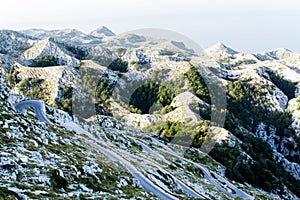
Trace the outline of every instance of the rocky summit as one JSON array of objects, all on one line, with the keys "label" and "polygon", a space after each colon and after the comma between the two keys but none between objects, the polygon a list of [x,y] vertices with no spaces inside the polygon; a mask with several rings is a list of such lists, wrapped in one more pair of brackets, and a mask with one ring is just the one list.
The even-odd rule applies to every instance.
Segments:
[{"label": "rocky summit", "polygon": [[88,34],[74,29],[56,30],[31,29],[22,31],[0,30],[0,37],[0,174],[0,199],[272,199],[300,199],[300,194],[300,96],[300,54],[282,48],[255,54],[241,53],[220,43],[199,52],[190,48],[184,41],[132,33],[117,35],[106,27],[101,27]]}]

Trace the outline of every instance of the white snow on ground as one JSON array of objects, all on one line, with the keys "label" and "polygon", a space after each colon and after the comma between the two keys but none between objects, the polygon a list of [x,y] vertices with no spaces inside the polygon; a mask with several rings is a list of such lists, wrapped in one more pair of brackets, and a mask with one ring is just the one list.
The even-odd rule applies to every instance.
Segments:
[{"label": "white snow on ground", "polygon": [[[79,139],[87,140],[108,157],[123,165],[133,174],[138,172],[136,180],[150,191],[156,190],[159,197],[166,197],[162,194],[167,191],[171,191],[170,187],[158,180],[154,180],[157,185],[147,178],[147,170],[150,166],[142,167],[136,164],[145,164],[138,161],[143,158],[153,166],[157,163],[168,166],[174,157],[194,165],[196,164],[186,160],[179,154],[174,146],[165,144],[151,137],[145,143],[140,137],[145,134],[137,133],[131,130],[121,131],[121,126],[117,127],[114,120],[104,120],[98,125],[93,124],[93,120],[80,121],[63,112],[47,106],[46,111],[42,102],[31,101],[27,105],[34,108],[34,113],[15,103],[27,99],[11,95],[8,101],[11,105],[15,104],[17,111],[23,112],[23,116],[34,118],[34,126],[25,118],[13,120],[0,120],[2,129],[8,129],[2,135],[11,140],[19,140],[29,137],[30,132],[35,132],[36,137],[26,140],[30,148],[39,148],[41,151],[32,151],[20,143],[16,142],[16,155],[6,152],[2,154],[1,163],[5,165],[14,165],[19,162],[25,165],[31,163],[38,165],[48,165],[52,167],[58,167],[56,160],[60,160],[64,158],[51,153],[44,154],[43,145],[58,145],[62,143],[69,145],[81,145],[80,141],[75,141],[70,138],[66,138],[52,131],[45,131],[48,126],[77,132]],[[31,30],[31,34],[36,35],[40,40],[32,39],[11,31],[0,31],[0,50],[9,52],[5,54],[0,54],[0,62],[6,69],[13,64],[17,65],[21,77],[25,78],[33,76],[47,79],[46,82],[50,84],[51,102],[58,96],[58,87],[65,86],[73,80],[77,72],[71,67],[78,63],[73,54],[61,46],[52,39],[48,39],[49,35],[56,34],[61,41],[70,42],[77,40],[81,44],[92,42],[95,46],[86,50],[90,56],[113,56],[102,46],[110,46],[115,43],[119,47],[129,47],[134,49],[131,53],[127,53],[122,57],[131,61],[146,62],[148,67],[155,69],[170,69],[169,75],[174,74],[179,75],[185,72],[190,66],[189,62],[184,61],[181,51],[186,51],[185,46],[178,42],[157,40],[131,34],[121,36],[99,39],[113,34],[104,27],[94,31],[93,35],[88,35],[72,29],[57,31]],[[201,64],[214,63],[210,65],[227,80],[253,78],[252,84],[268,85],[269,81],[263,76],[264,68],[277,71],[287,79],[297,84],[300,80],[299,54],[293,53],[285,49],[279,49],[258,55],[240,53],[220,43],[204,51],[208,54]],[[181,116],[191,116],[200,121],[202,116],[197,116],[183,108],[186,102],[205,104],[190,93],[178,94],[173,103],[179,108],[165,116],[128,114],[127,123],[143,126],[150,125],[166,116],[170,119],[177,119]],[[276,131],[274,127],[268,127],[270,134],[266,132],[266,127],[262,122],[254,134],[269,143],[273,149],[279,148],[283,153],[281,154],[274,150],[274,158],[283,165],[286,170],[292,174],[295,178],[299,179],[299,165],[288,161],[284,156],[290,154],[296,154],[300,152],[289,152],[285,146],[285,141],[293,141],[293,138],[285,138],[283,143],[276,145]],[[204,180],[215,189],[211,191],[206,188],[206,193],[219,195],[223,194],[228,198],[235,196],[249,198],[253,198],[240,189],[235,188],[225,179],[216,175],[212,176],[211,170],[201,165],[197,165],[205,174]],[[295,130],[299,130],[299,118],[296,99],[289,100],[279,88],[275,87],[274,91],[268,93],[267,97],[271,104],[269,109],[285,111],[287,107],[293,113]],[[47,54],[54,55],[60,59],[61,63],[65,62],[67,66],[31,69],[22,65],[27,65],[30,60]],[[216,143],[234,147],[240,142],[228,131],[221,129],[214,129]],[[187,174],[175,183],[182,189],[186,189],[184,193],[188,194],[197,188],[204,188],[191,181]],[[92,159],[84,163],[83,173],[94,175],[102,170]],[[126,75],[129,81],[135,81],[143,77],[152,75],[151,73],[138,71],[130,64],[130,72]],[[37,176],[32,180],[49,185],[49,179],[43,175],[40,169],[36,167],[31,170]],[[5,179],[15,180],[19,177],[16,172],[9,174],[7,170],[2,170]],[[93,61],[83,61],[83,66],[91,65],[102,70],[107,69],[97,64]],[[118,77],[114,72],[108,70],[110,83],[117,81]],[[171,48],[175,55],[170,56],[162,55],[162,49]],[[126,178],[119,182],[119,187],[125,187],[129,183]],[[91,189],[81,184],[80,190],[90,193]],[[58,171],[61,177],[67,177],[66,171]],[[79,177],[81,172],[77,171],[75,165],[71,166]],[[24,125],[23,127],[14,124],[15,121]],[[1,75],[1,87],[5,77]],[[230,62],[221,64],[222,59]],[[11,113],[3,110],[2,115]],[[117,189],[116,193],[121,194],[122,190]],[[79,196],[78,192],[73,192],[74,196]],[[35,193],[43,195],[38,189]],[[122,83],[119,89],[122,89],[124,82],[120,81]],[[1,91],[1,99],[5,96]],[[169,171],[164,174],[173,175]],[[143,50],[141,46],[148,46]],[[171,193],[168,197],[174,198]],[[103,42],[107,44],[98,45]],[[176,180],[177,175],[172,179]],[[237,63],[241,65],[233,66]],[[87,156],[90,152],[85,152]]]}]

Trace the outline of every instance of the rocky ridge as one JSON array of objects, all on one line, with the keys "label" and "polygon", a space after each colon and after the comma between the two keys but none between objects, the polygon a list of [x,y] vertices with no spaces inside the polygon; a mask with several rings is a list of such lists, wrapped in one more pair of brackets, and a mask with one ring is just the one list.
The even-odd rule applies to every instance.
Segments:
[{"label": "rocky ridge", "polygon": [[[137,179],[125,168],[111,163],[110,159],[92,143],[96,141],[111,148],[118,148],[117,153],[129,157],[130,162],[164,190],[187,199],[190,194],[183,186],[177,183],[174,174],[194,191],[203,194],[208,198],[215,197],[232,197],[232,193],[228,193],[211,187],[212,182],[207,181],[207,177],[197,174],[199,166],[190,166],[191,162],[181,159],[179,165],[178,157],[169,155],[165,152],[163,143],[150,134],[128,127],[143,128],[165,121],[197,122],[209,120],[197,106],[203,107],[208,111],[212,106],[187,86],[188,80],[183,77],[193,65],[190,61],[192,53],[184,50],[176,43],[167,40],[150,38],[133,34],[116,36],[104,27],[88,35],[72,29],[51,31],[39,30],[27,30],[20,33],[12,31],[0,31],[0,56],[2,71],[2,98],[2,124],[1,133],[3,138],[1,164],[3,177],[2,182],[4,186],[1,190],[14,196],[22,198],[51,197],[103,197],[112,195],[117,198],[127,198],[131,197],[152,198],[152,194],[145,192]],[[225,129],[211,126],[217,132],[215,140],[218,146],[233,149],[239,149],[240,154],[236,164],[259,162],[247,148],[248,143],[243,139],[248,135],[267,143],[271,149],[272,155],[269,159],[274,159],[295,182],[296,188],[299,183],[300,166],[299,161],[299,102],[298,98],[299,84],[300,55],[285,49],[280,49],[257,54],[244,54],[231,49],[220,43],[204,51],[210,62],[203,61],[227,88],[233,84],[240,84],[228,95],[238,99],[238,87],[254,88],[262,97],[257,106],[271,113],[284,113],[291,116],[291,123],[283,128],[256,117],[254,112],[247,106],[237,112],[248,112],[249,122],[241,121],[230,100],[228,109],[230,126],[225,123]],[[128,108],[129,99],[122,102],[109,98],[109,108],[117,119],[127,123],[125,125],[112,118],[103,116],[94,118],[82,119],[55,109],[49,106],[59,107],[58,103],[66,99],[63,95],[66,87],[76,87],[76,80],[81,78],[87,67],[96,70],[104,77],[100,81],[108,81],[108,85],[114,86],[118,83],[113,91],[113,95],[121,95],[130,83],[137,82],[137,86],[129,86],[137,89],[140,81],[146,78],[155,83],[159,80],[173,84],[181,81],[184,86],[178,90],[170,105],[172,109],[168,112],[153,107],[153,112],[145,114],[132,113]],[[38,121],[30,110],[25,114],[18,114],[12,104],[24,99],[24,95],[32,94],[21,86],[26,79],[33,88],[32,78],[43,80],[39,86],[46,92],[42,98],[47,104],[47,114],[55,125],[47,125]],[[296,199],[296,195],[283,184],[279,187],[271,187],[268,193],[244,184],[233,182],[253,197]],[[226,175],[225,168],[210,157],[208,161],[200,160],[210,170],[222,176]],[[34,63],[45,58],[46,55],[55,61],[56,66],[38,67],[29,67]],[[128,64],[125,72],[111,70],[111,63],[118,58]],[[113,175],[119,184],[115,185],[101,180]],[[64,145],[65,151],[61,156],[56,150],[58,144]],[[5,82],[9,74],[17,80],[8,81],[10,89],[8,89]],[[138,154],[153,157],[149,160],[136,158]],[[178,152],[182,147],[173,144],[168,147]],[[74,158],[80,166],[72,166],[69,159]],[[74,154],[79,148],[84,156],[79,158]],[[161,163],[157,159],[158,154],[168,160]],[[32,168],[24,168],[23,162],[27,161]],[[67,185],[61,188],[58,181],[66,182],[67,179]],[[230,192],[232,188],[220,184]],[[37,188],[35,192],[29,192],[32,187]],[[138,166],[137,162],[143,162],[144,166]],[[24,181],[27,185],[20,185],[19,181]],[[290,93],[289,85],[295,86]],[[189,167],[193,169],[191,173],[187,173]],[[213,158],[222,163],[222,161],[212,155]],[[105,101],[102,108],[107,110]],[[20,179],[18,172],[23,174]],[[11,153],[17,151],[18,155]],[[28,132],[35,129],[34,133]],[[63,157],[68,155],[72,158]]]}]

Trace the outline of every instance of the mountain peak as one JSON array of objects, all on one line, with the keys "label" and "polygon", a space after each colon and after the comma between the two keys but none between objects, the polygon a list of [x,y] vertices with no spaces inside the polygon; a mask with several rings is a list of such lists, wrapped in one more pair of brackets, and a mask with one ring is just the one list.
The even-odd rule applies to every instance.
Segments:
[{"label": "mountain peak", "polygon": [[285,48],[278,48],[268,51],[267,52],[267,53],[282,54],[286,53],[287,54],[294,53],[290,50]]},{"label": "mountain peak", "polygon": [[227,47],[224,43],[220,42],[218,42],[212,46],[219,47]]},{"label": "mountain peak", "polygon": [[90,35],[97,37],[110,36],[115,36],[115,32],[114,34],[111,30],[104,26],[102,26],[98,28],[90,33]]},{"label": "mountain peak", "polygon": [[220,42],[217,43],[209,48],[210,49],[214,49],[218,51],[222,51],[230,54],[236,54],[240,52],[234,50],[226,45]]},{"label": "mountain peak", "polygon": [[236,51],[231,48],[230,48],[224,44],[220,42],[219,42],[210,47],[206,49],[205,48],[205,52],[213,56],[214,57],[218,58],[222,57],[226,57],[234,55],[240,53]]},{"label": "mountain peak", "polygon": [[290,56],[294,53],[290,50],[285,48],[279,48],[275,49],[264,52],[266,53],[261,54],[266,57],[266,58],[280,60],[280,59],[284,59],[288,57],[292,57]]}]

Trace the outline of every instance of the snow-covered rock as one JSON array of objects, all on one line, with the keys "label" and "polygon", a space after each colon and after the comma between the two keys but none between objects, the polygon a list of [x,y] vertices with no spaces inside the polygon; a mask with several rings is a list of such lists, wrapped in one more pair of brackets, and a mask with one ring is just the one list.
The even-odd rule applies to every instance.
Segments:
[{"label": "snow-covered rock", "polygon": [[238,54],[238,52],[230,48],[223,44],[223,43],[220,42],[204,50],[206,53],[216,59],[220,58],[224,58],[231,57],[236,54]]},{"label": "snow-covered rock", "polygon": [[100,27],[97,29],[91,32],[90,35],[97,37],[102,37],[100,38],[107,36],[115,36],[115,33],[114,33],[106,27],[105,26],[101,26],[103,27]]}]

